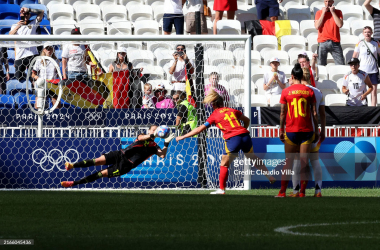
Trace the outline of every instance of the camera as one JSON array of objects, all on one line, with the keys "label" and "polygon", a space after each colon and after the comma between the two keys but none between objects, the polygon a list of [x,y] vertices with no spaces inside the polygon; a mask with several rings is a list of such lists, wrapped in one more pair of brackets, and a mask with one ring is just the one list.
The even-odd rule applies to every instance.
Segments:
[{"label": "camera", "polygon": [[181,56],[185,55],[184,54],[184,52],[180,51],[175,53],[178,55]]}]

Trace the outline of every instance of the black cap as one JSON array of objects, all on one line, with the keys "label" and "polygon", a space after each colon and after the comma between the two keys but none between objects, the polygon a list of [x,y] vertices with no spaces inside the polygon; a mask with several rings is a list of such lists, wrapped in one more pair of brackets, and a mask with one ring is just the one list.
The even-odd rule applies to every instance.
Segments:
[{"label": "black cap", "polygon": [[360,64],[360,62],[358,58],[351,58],[348,62],[349,65],[354,64]]}]

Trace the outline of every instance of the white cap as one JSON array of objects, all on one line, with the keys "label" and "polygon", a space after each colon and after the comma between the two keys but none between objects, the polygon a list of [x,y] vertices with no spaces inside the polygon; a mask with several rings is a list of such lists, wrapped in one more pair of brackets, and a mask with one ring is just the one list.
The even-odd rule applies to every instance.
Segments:
[{"label": "white cap", "polygon": [[127,53],[127,49],[124,47],[120,47],[116,50],[118,51],[116,52]]},{"label": "white cap", "polygon": [[50,42],[46,42],[43,47],[43,48],[52,47],[54,48],[54,45]]},{"label": "white cap", "polygon": [[305,50],[304,52],[297,54],[300,55],[308,56],[307,52]]},{"label": "white cap", "polygon": [[275,62],[281,63],[280,62],[280,60],[276,57],[274,57],[270,59],[270,63]]},{"label": "white cap", "polygon": [[166,90],[164,84],[162,83],[158,83],[160,84],[157,84],[154,91],[161,90]]}]

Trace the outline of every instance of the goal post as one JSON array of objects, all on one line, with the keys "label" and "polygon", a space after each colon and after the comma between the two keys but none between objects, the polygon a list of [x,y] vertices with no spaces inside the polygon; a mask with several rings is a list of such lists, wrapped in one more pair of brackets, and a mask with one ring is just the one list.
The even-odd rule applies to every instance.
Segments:
[{"label": "goal post", "polygon": [[[153,94],[163,86],[171,99],[177,92],[175,85],[183,82],[170,76],[170,61],[177,45],[181,44],[186,45],[191,63],[195,63],[194,72],[191,76],[195,85],[194,94],[197,104],[198,126],[212,113],[211,108],[200,105],[209,81],[210,74],[217,72],[220,85],[227,89],[229,100],[227,105],[241,109],[245,115],[251,119],[251,35],[223,35],[143,36],[139,35],[127,36],[122,35],[102,36],[85,35],[81,36],[69,35],[35,35],[31,36],[1,36],[0,47],[17,48],[37,47],[49,44],[62,53],[65,46],[72,44],[88,45],[92,64],[88,64],[88,73],[89,83],[85,84],[79,80],[64,79],[60,72],[58,82],[46,81],[45,89],[50,99],[45,104],[49,112],[42,112],[34,107],[33,98],[38,95],[30,90],[35,87],[34,79],[30,79],[32,68],[41,60],[35,59],[32,65],[28,65],[28,72],[22,84],[27,84],[26,93],[19,89],[9,89],[9,96],[20,98],[25,94],[27,105],[22,107],[20,102],[16,102],[18,106],[16,118],[10,118],[13,111],[0,109],[1,122],[5,129],[12,127],[32,127],[30,136],[15,133],[9,134],[0,139],[2,147],[11,145],[11,148],[0,152],[4,164],[9,163],[7,156],[9,152],[23,158],[18,161],[13,161],[14,167],[2,166],[3,178],[15,178],[14,182],[5,181],[0,183],[0,188],[51,188],[62,179],[79,177],[94,172],[92,168],[67,173],[60,167],[64,162],[95,157],[108,151],[126,147],[138,133],[147,131],[150,124],[167,125],[178,135],[183,131],[175,124],[178,113],[177,106],[161,108],[143,108],[144,87],[148,82],[154,88]],[[172,142],[171,150],[164,162],[155,156],[122,178],[129,184],[113,180],[107,185],[108,179],[103,179],[95,184],[86,184],[84,188],[198,188],[203,186],[194,184],[201,174],[206,177],[203,187],[215,188],[219,185],[218,180],[221,153],[224,145],[221,133],[215,128],[211,128],[202,136],[185,140],[182,144]],[[109,68],[117,59],[119,48],[124,48],[135,69],[122,78],[129,78],[128,87],[123,86],[116,88],[115,78],[116,70],[110,73]],[[233,176],[230,172],[228,188],[251,189],[251,175]],[[31,178],[28,185],[21,184],[21,178]],[[250,166],[242,166],[241,172],[250,173]],[[46,185],[40,183],[41,178],[48,178]],[[204,54],[200,56],[197,49],[203,47]],[[22,168],[23,164],[31,164],[30,168]],[[157,140],[161,148],[164,140]],[[55,95],[59,98],[52,104]],[[202,140],[206,146],[202,151]],[[59,58],[61,69],[63,69],[62,62]],[[187,164],[187,169],[180,167]],[[237,54],[244,55],[238,58]]]}]

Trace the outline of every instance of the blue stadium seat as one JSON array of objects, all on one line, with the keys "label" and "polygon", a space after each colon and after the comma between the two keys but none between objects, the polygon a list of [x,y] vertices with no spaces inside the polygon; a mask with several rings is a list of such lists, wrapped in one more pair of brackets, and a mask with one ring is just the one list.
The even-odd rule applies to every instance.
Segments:
[{"label": "blue stadium seat", "polygon": [[6,20],[0,20],[0,35],[6,35],[10,33],[8,32],[12,29],[11,28],[12,25],[17,23],[18,21],[19,20],[14,20],[8,19]]},{"label": "blue stadium seat", "polygon": [[19,20],[20,6],[13,4],[1,4],[0,7],[0,20],[8,19]]},{"label": "blue stadium seat", "polygon": [[[25,109],[23,108],[28,108],[28,104],[27,95],[25,93],[21,93],[21,92],[14,95],[15,103],[17,104],[18,108]],[[29,95],[30,101],[31,99],[31,103],[34,107],[35,101],[35,95]]]},{"label": "blue stadium seat", "polygon": [[[38,5],[38,0],[36,4],[34,3],[29,3],[29,1],[27,2],[24,1],[20,6],[21,7],[25,7],[35,9],[39,9],[44,10],[44,17],[43,19],[47,20],[47,9],[45,5],[39,4]],[[35,19],[37,15],[35,13],[31,13],[31,18],[29,19],[33,20]],[[50,23],[49,24],[50,26]]]},{"label": "blue stadium seat", "polygon": [[[14,95],[19,92],[27,93],[26,92],[26,84],[27,84],[25,81],[21,82],[20,82],[17,80],[11,80],[7,82],[6,87],[6,93],[9,95]],[[32,86],[30,82],[28,81],[28,84],[29,94],[32,94]]]},{"label": "blue stadium seat", "polygon": [[9,95],[0,95],[0,109],[9,108],[9,109],[11,108],[15,108],[15,101],[13,96]]},{"label": "blue stadium seat", "polygon": [[18,5],[22,6],[26,4],[38,4],[38,0],[14,0],[14,3]]},{"label": "blue stadium seat", "polygon": [[8,48],[7,52],[8,56],[8,61],[9,65],[14,65],[15,57],[15,51],[13,50],[9,50]]},{"label": "blue stadium seat", "polygon": [[0,4],[10,4],[9,0],[0,0]]},{"label": "blue stadium seat", "polygon": [[62,59],[62,50],[58,50],[58,49],[54,51],[55,54],[57,58],[61,61]]}]

